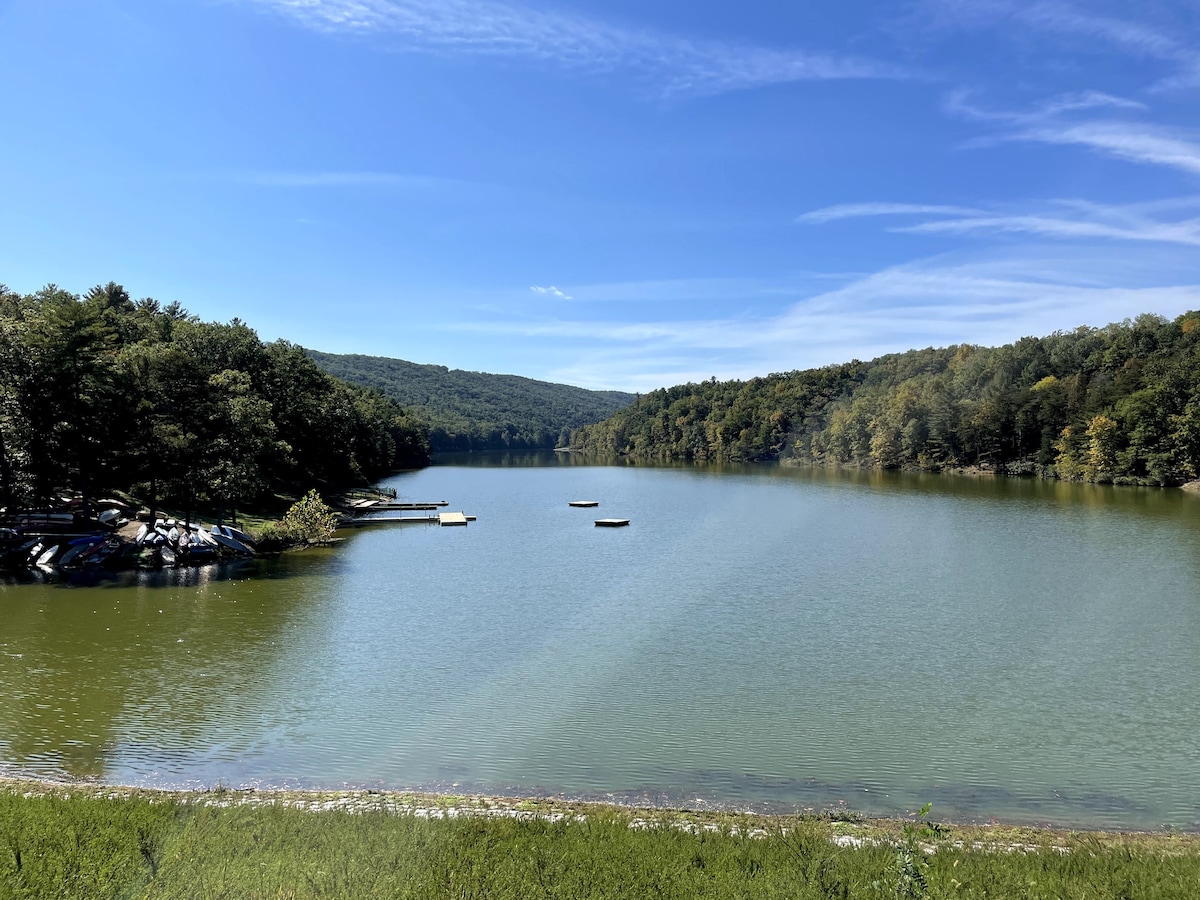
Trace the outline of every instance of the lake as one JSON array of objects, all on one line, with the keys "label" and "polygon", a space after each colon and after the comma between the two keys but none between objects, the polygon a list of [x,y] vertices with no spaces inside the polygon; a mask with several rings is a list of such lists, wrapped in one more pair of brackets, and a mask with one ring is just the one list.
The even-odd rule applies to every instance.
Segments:
[{"label": "lake", "polygon": [[[157,786],[368,787],[521,794],[769,810],[842,807],[869,814],[895,814],[933,802],[935,817],[1101,827],[1200,829],[1200,498],[1173,491],[1018,480],[756,466],[590,465],[565,454],[459,456],[388,480],[403,500],[444,500],[479,519],[464,528],[408,525],[356,530],[340,546],[221,567],[113,576],[93,584],[0,582],[0,772]],[[595,528],[594,518],[631,518],[628,528]],[[598,509],[569,508],[573,499],[599,499]]]}]

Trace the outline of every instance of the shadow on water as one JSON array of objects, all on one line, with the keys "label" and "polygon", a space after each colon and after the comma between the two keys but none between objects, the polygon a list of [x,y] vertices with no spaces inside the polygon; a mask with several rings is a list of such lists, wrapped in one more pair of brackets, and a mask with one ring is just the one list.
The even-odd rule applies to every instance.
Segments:
[{"label": "shadow on water", "polygon": [[229,726],[245,719],[247,708],[273,708],[277,702],[260,695],[283,696],[293,685],[280,685],[279,660],[288,647],[305,639],[306,629],[332,595],[328,586],[342,567],[331,554],[320,550],[274,558],[152,572],[132,571],[44,582],[0,581],[0,675],[0,760],[6,773],[38,777],[173,784],[172,770],[202,772],[212,754],[244,755],[247,738]]},{"label": "shadow on water", "polygon": [[202,566],[187,566],[154,570],[133,569],[113,570],[102,569],[66,570],[51,568],[29,568],[0,573],[0,587],[15,587],[45,585],[67,588],[117,588],[172,589],[197,587],[210,584],[251,579],[284,579],[303,578],[311,575],[314,568],[326,569],[339,563],[328,555],[320,559],[309,550],[309,559],[300,560],[298,555],[238,559]]}]

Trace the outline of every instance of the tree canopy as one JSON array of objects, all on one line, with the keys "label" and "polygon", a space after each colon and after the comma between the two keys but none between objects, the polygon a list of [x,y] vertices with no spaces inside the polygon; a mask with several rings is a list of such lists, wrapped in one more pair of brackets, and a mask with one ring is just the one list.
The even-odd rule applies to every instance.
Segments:
[{"label": "tree canopy", "polygon": [[265,344],[245,322],[204,323],[175,303],[164,305],[150,298],[134,301],[122,286],[111,282],[79,296],[52,285],[25,296],[0,285],[0,506],[41,504],[74,489],[95,496],[104,491],[124,490],[189,504],[242,505],[274,490],[306,489],[314,484],[354,484],[396,468],[424,465],[428,460],[427,426],[380,393],[346,383],[322,371],[299,347],[283,340]]},{"label": "tree canopy", "polygon": [[876,359],[739,381],[693,383],[655,391],[601,423],[575,430],[570,443],[579,449],[644,458],[757,460],[790,459],[869,466],[933,469],[972,466],[1077,479],[1167,485],[1200,476],[1200,312],[1188,312],[1172,321],[1150,314],[1101,328],[1084,327],[994,348],[965,345],[909,351]]},{"label": "tree canopy", "polygon": [[309,354],[324,370],[353,383],[378,389],[430,424],[430,445],[434,451],[551,448],[565,444],[571,429],[603,419],[635,400],[634,395],[612,391],[595,391],[521,377],[450,369],[442,366],[418,364],[397,359],[359,355],[338,355],[309,350]]}]

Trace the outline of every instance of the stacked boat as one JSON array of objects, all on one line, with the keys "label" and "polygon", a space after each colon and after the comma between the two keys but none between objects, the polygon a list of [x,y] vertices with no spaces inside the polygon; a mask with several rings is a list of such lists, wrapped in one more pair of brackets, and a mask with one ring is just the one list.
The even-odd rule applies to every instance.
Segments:
[{"label": "stacked boat", "polygon": [[0,529],[0,569],[33,568],[48,570],[55,568],[79,569],[91,566],[111,565],[126,557],[127,545],[109,532],[79,535],[68,533],[29,534],[10,528]]},{"label": "stacked boat", "polygon": [[55,508],[12,511],[0,510],[0,570],[9,571],[31,568],[48,572],[58,569],[76,570],[92,567],[120,568],[132,565],[153,568],[206,564],[234,556],[249,556],[256,552],[250,535],[233,526],[215,525],[210,527],[168,518],[143,524],[130,536],[135,509],[114,498],[88,504],[95,517],[84,514],[82,499],[63,499]]},{"label": "stacked boat", "polygon": [[173,567],[184,565],[202,565],[230,555],[245,556],[253,555],[255,551],[253,540],[248,534],[232,526],[214,524],[209,530],[200,524],[182,522],[169,518],[141,525],[132,542],[137,549],[137,565],[146,568]]}]

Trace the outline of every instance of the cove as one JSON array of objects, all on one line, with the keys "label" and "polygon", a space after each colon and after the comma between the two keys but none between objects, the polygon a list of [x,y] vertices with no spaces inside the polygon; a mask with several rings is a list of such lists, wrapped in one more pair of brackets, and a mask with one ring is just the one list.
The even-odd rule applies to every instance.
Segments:
[{"label": "cove", "polygon": [[[890,815],[933,802],[938,817],[1114,828],[1200,828],[1200,780],[1195,777],[1195,726],[1200,714],[1200,500],[1183,492],[1021,480],[752,466],[597,466],[564,453],[458,456],[388,480],[402,499],[443,499],[479,519],[463,529],[409,524],[356,530],[340,546],[221,568],[126,574],[92,584],[4,582],[0,590],[0,773],[159,786],[351,786],[570,796],[705,807],[734,806],[770,810],[839,806],[867,814]],[[598,517],[629,518],[627,529],[594,528]],[[596,510],[567,507],[583,496],[601,501]]]}]

